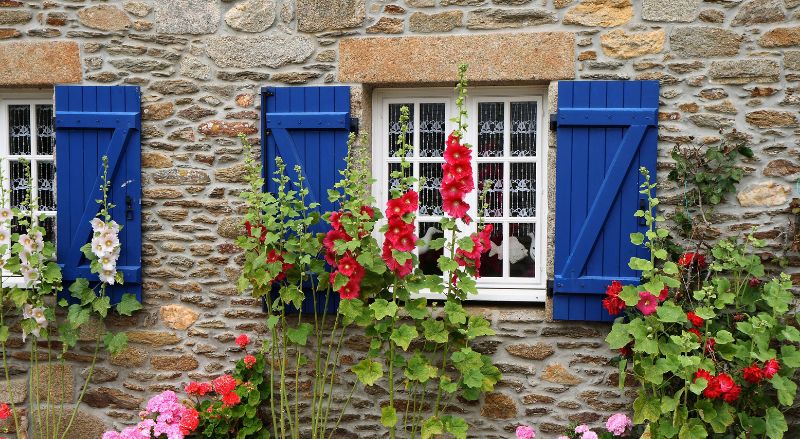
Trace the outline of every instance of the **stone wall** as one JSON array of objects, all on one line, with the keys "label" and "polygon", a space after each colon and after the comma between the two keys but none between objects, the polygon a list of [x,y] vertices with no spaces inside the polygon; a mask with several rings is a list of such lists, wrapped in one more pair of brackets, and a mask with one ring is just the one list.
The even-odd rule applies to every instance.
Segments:
[{"label": "stone wall", "polygon": [[[232,340],[240,332],[261,333],[265,327],[257,301],[239,296],[234,286],[239,254],[231,239],[236,236],[240,205],[236,196],[243,186],[242,150],[234,136],[242,132],[259,141],[259,87],[265,85],[353,83],[358,111],[368,116],[370,90],[377,85],[442,84],[452,81],[460,53],[448,49],[463,48],[481,82],[518,85],[566,79],[655,79],[662,82],[659,163],[662,199],[679,204],[682,190],[664,182],[673,145],[710,145],[719,141],[719,130],[735,128],[750,137],[756,156],[746,162],[747,176],[737,197],[717,211],[709,237],[736,234],[757,225],[772,254],[784,254],[796,231],[788,205],[800,170],[800,121],[800,0],[250,0],[32,1],[0,0],[0,86],[51,86],[55,83],[129,84],[142,86],[145,309],[133,318],[111,318],[109,325],[127,331],[131,344],[118,358],[102,358],[88,391],[79,426],[69,437],[96,437],[103,427],[134,423],[141,405],[153,392],[179,388],[189,380],[208,379],[231,368]],[[475,311],[489,314],[499,334],[479,347],[492,353],[504,372],[504,382],[480,404],[459,406],[474,423],[473,438],[507,438],[519,420],[537,424],[546,437],[570,421],[593,422],[628,405],[630,397],[616,388],[616,376],[602,339],[608,326],[549,322],[541,305],[486,306]],[[341,437],[374,437],[382,393],[362,393]],[[95,326],[78,352],[70,354],[65,374],[74,388],[62,398],[70,400],[79,392],[93,338],[103,330]],[[26,351],[13,352],[15,400],[26,401]],[[362,353],[358,337],[351,338],[348,355],[355,359]],[[789,252],[788,269],[796,273],[800,257]],[[399,44],[395,36],[414,37]]]}]

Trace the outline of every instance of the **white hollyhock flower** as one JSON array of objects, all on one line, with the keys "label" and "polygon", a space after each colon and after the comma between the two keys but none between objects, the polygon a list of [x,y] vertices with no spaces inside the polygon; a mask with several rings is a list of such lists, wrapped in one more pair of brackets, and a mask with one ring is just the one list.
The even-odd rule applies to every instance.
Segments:
[{"label": "white hollyhock flower", "polygon": [[99,236],[100,240],[100,244],[101,252],[98,254],[96,253],[99,258],[102,255],[110,254],[114,252],[115,248],[119,245],[119,240],[116,234],[107,232]]},{"label": "white hollyhock flower", "polygon": [[97,233],[101,233],[101,234],[107,230],[107,228],[104,222],[99,218],[96,217],[90,221],[91,227],[92,225],[93,232]]},{"label": "white hollyhock flower", "polygon": [[[36,323],[36,327],[29,332],[39,338],[41,329],[48,328],[49,323],[45,315],[45,308],[41,307],[33,307],[29,304],[25,304],[23,308],[23,319],[34,319]],[[27,333],[23,330],[23,343],[26,339]]]},{"label": "white hollyhock flower", "polygon": [[103,282],[110,284],[108,285],[113,285],[115,284],[115,280],[116,270],[107,270],[103,269],[98,275],[100,281]]},{"label": "white hollyhock flower", "polygon": [[38,271],[28,266],[23,265],[20,269],[23,279],[27,283],[31,283],[37,281],[39,277]]},{"label": "white hollyhock flower", "polygon": [[25,304],[23,307],[23,318],[25,319],[32,318],[33,316],[33,308],[31,304]]},{"label": "white hollyhock flower", "polygon": [[24,267],[30,267],[29,256],[30,258],[31,253],[27,251],[24,250],[20,252],[18,256],[19,256],[21,264]]},{"label": "white hollyhock flower", "polygon": [[34,238],[27,234],[23,234],[19,236],[19,242],[23,247],[24,251],[31,253],[35,250],[35,246],[36,246]]},{"label": "white hollyhock flower", "polygon": [[8,251],[10,251],[11,243],[11,233],[9,229],[3,226],[0,226],[0,246],[5,245],[6,245],[7,252]]},{"label": "white hollyhock flower", "polygon": [[0,208],[0,222],[6,223],[11,221],[13,217],[13,213],[11,209],[9,208]]},{"label": "white hollyhock flower", "polygon": [[34,241],[34,250],[40,252],[45,249],[44,248],[44,240],[42,232],[38,231],[34,232],[32,237]]},{"label": "white hollyhock flower", "polygon": [[99,257],[99,261],[104,271],[115,271],[118,257],[118,253],[111,253],[113,254],[104,255]]},{"label": "white hollyhock flower", "polygon": [[114,235],[118,235],[120,231],[120,227],[118,223],[117,223],[113,220],[112,220],[108,223],[106,223],[107,230],[111,231]]}]

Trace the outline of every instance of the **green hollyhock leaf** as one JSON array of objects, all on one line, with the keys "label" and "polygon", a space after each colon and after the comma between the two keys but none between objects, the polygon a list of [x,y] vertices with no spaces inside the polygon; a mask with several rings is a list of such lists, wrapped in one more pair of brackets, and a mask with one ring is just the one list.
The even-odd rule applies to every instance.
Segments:
[{"label": "green hollyhock leaf", "polygon": [[120,315],[131,316],[133,312],[137,311],[142,309],[142,304],[137,300],[136,295],[128,293],[122,295],[122,299],[116,304],[116,310]]},{"label": "green hollyhock leaf", "polygon": [[788,431],[788,425],[782,412],[775,407],[769,407],[766,412],[765,420],[766,422],[766,435],[771,439],[781,439],[786,431]]},{"label": "green hollyhock leaf", "polygon": [[789,378],[778,375],[775,375],[770,381],[777,392],[780,404],[787,406],[792,405],[797,391],[797,384]]},{"label": "green hollyhock leaf", "polygon": [[715,340],[717,344],[728,344],[733,342],[734,341],[734,337],[733,336],[729,331],[725,330],[721,330],[716,333]]},{"label": "green hollyhock leaf", "polygon": [[421,324],[423,328],[423,336],[428,340],[436,343],[443,344],[448,341],[449,335],[445,328],[444,322],[439,320],[424,320]]},{"label": "green hollyhock leaf", "polygon": [[644,236],[641,232],[630,233],[630,242],[635,245],[641,245],[644,241]]},{"label": "green hollyhock leaf", "polygon": [[636,306],[636,305],[640,299],[638,290],[635,286],[629,285],[624,285],[621,293],[620,291],[619,297],[624,301],[627,306]]},{"label": "green hollyhock leaf", "polygon": [[422,425],[421,436],[422,439],[430,439],[436,435],[440,435],[444,433],[444,426],[442,421],[438,418],[432,417],[433,418],[426,419]]},{"label": "green hollyhock leaf", "polygon": [[714,432],[719,434],[727,432],[729,426],[733,424],[734,420],[733,411],[735,410],[731,406],[725,403],[721,403],[717,408],[714,416],[704,420],[711,426]]},{"label": "green hollyhock leaf", "polygon": [[792,301],[793,297],[792,293],[789,288],[791,288],[791,282],[788,283],[788,287],[782,282],[777,279],[774,279],[764,285],[762,297],[764,301],[778,313],[786,313],[789,309],[789,305]]},{"label": "green hollyhock leaf", "polygon": [[418,335],[416,328],[407,324],[403,324],[399,327],[394,329],[391,334],[390,338],[396,345],[400,347],[406,352],[410,344]]},{"label": "green hollyhock leaf", "polygon": [[636,424],[640,424],[647,420],[653,421],[654,422],[658,420],[661,415],[660,399],[654,398],[648,398],[640,394],[635,400],[633,405],[634,407],[634,418],[633,422]]},{"label": "green hollyhock leaf", "polygon": [[83,308],[77,304],[73,304],[69,307],[67,319],[76,327],[79,327],[88,321],[90,316],[91,310],[87,308]]},{"label": "green hollyhock leaf", "polygon": [[437,376],[438,369],[429,363],[428,360],[418,353],[416,353],[408,360],[404,374],[409,380],[424,383]]},{"label": "green hollyhock leaf", "polygon": [[413,300],[407,301],[405,305],[405,309],[410,317],[416,320],[420,320],[424,319],[429,316],[429,310],[427,306],[427,300],[424,298],[419,298]]},{"label": "green hollyhock leaf", "polygon": [[393,427],[397,424],[398,420],[396,410],[394,407],[388,406],[384,406],[381,411],[381,424],[386,427],[389,428]]},{"label": "green hollyhock leaf", "polygon": [[307,339],[313,328],[310,323],[301,323],[295,328],[288,328],[286,332],[289,341],[297,345],[301,346],[305,346],[307,343]]},{"label": "green hollyhock leaf", "polygon": [[438,258],[438,266],[441,271],[446,272],[450,272],[454,271],[458,269],[458,264],[455,260],[443,255]]},{"label": "green hollyhock leaf", "polygon": [[384,299],[376,299],[370,306],[370,308],[374,313],[376,320],[381,320],[386,317],[392,318],[396,315],[398,308],[397,304],[394,302],[389,302]]},{"label": "green hollyhock leaf", "polygon": [[668,261],[663,264],[662,270],[667,274],[672,275],[678,274],[679,270],[677,265],[674,262]]},{"label": "green hollyhock leaf", "polygon": [[482,317],[478,316],[470,316],[467,331],[466,331],[468,340],[471,340],[481,336],[490,336],[496,334],[491,328],[490,324],[487,320]]},{"label": "green hollyhock leaf", "polygon": [[462,324],[466,323],[467,319],[467,314],[460,302],[450,299],[448,299],[444,306],[444,311],[447,316],[448,320],[453,324]]},{"label": "green hollyhock leaf", "polygon": [[92,303],[92,309],[96,312],[102,317],[105,318],[107,315],[108,311],[111,307],[110,301],[110,297],[106,296],[96,298]]},{"label": "green hollyhock leaf", "polygon": [[781,361],[787,366],[793,368],[800,367],[800,351],[793,346],[781,346]]},{"label": "green hollyhock leaf", "polygon": [[611,331],[605,340],[609,345],[610,349],[619,349],[627,345],[631,340],[631,336],[629,330],[629,324],[617,322],[613,324]]},{"label": "green hollyhock leaf", "polygon": [[[340,300],[338,311],[343,317],[343,322],[344,326],[347,326],[354,322],[361,314],[363,310],[363,302],[359,299],[353,299],[349,300]],[[270,318],[275,317],[277,323],[278,316],[270,316]],[[271,330],[275,325],[269,326],[268,322],[268,326]]]},{"label": "green hollyhock leaf", "polygon": [[448,415],[442,417],[443,422],[445,430],[451,434],[454,438],[459,439],[466,439],[469,427],[464,418]]},{"label": "green hollyhock leaf", "polygon": [[695,314],[700,317],[706,320],[708,320],[712,319],[717,316],[715,312],[712,308],[708,307],[699,307],[695,310]]},{"label": "green hollyhock leaf", "polygon": [[657,315],[659,319],[663,322],[668,323],[683,323],[687,321],[686,315],[681,307],[677,306],[671,301],[666,301],[657,308]]},{"label": "green hollyhock leaf", "polygon": [[704,439],[709,435],[699,420],[693,419],[686,424],[682,426],[678,434],[678,439]]},{"label": "green hollyhock leaf", "polygon": [[795,343],[800,342],[800,330],[793,326],[787,326],[781,331],[780,336],[783,340]]},{"label": "green hollyhock leaf", "polygon": [[706,388],[708,383],[706,379],[702,378],[700,378],[692,382],[689,386],[689,390],[696,395],[700,395],[705,389]]},{"label": "green hollyhock leaf", "polygon": [[472,252],[474,248],[474,242],[469,236],[465,236],[463,237],[458,239],[457,242],[458,247],[463,250],[467,252]]},{"label": "green hollyhock leaf", "polygon": [[365,359],[353,366],[352,370],[360,382],[367,386],[372,386],[384,375],[383,366],[377,362],[369,359]]},{"label": "green hollyhock leaf", "polygon": [[126,334],[123,332],[117,333],[107,332],[103,338],[103,342],[105,347],[111,355],[117,355],[126,347],[128,339]]},{"label": "green hollyhock leaf", "polygon": [[651,261],[642,258],[632,257],[629,262],[628,265],[631,269],[639,271],[649,271],[653,269],[653,265]]}]

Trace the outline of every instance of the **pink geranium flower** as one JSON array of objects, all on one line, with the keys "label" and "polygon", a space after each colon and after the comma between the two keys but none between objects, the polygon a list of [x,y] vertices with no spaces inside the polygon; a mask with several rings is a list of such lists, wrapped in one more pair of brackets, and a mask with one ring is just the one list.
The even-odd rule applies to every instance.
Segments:
[{"label": "pink geranium flower", "polygon": [[618,413],[613,415],[607,420],[606,425],[607,430],[615,436],[624,436],[632,426],[632,422],[630,418],[623,413]]},{"label": "pink geranium flower", "polygon": [[652,314],[656,311],[658,303],[658,298],[649,292],[644,291],[639,293],[640,299],[637,304],[637,308],[646,316],[648,316]]},{"label": "pink geranium flower", "polygon": [[531,426],[519,425],[516,430],[516,435],[517,439],[533,439],[536,435],[534,430]]}]

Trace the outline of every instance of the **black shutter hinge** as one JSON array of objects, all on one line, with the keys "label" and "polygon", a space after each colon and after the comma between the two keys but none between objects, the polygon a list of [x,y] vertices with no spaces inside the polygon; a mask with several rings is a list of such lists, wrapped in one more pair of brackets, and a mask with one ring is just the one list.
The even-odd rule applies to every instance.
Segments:
[{"label": "black shutter hinge", "polygon": [[359,118],[350,118],[350,125],[349,130],[350,132],[355,134],[359,134],[359,130],[360,120]]},{"label": "black shutter hinge", "polygon": [[263,95],[267,97],[271,97],[275,95],[275,93],[271,90],[273,89],[265,88],[263,91]]},{"label": "black shutter hinge", "polygon": [[557,113],[552,113],[554,114],[550,114],[550,118],[549,129],[552,131],[556,131],[558,123],[557,122]]},{"label": "black shutter hinge", "polygon": [[546,295],[548,298],[552,298],[554,294],[554,280],[552,279],[548,279],[546,285]]},{"label": "black shutter hinge", "polygon": [[131,197],[130,196],[126,196],[125,200],[126,218],[128,220],[133,220],[134,218],[133,202]]},{"label": "black shutter hinge", "polygon": [[272,135],[272,130],[268,128],[265,131],[265,135],[268,136]]}]

